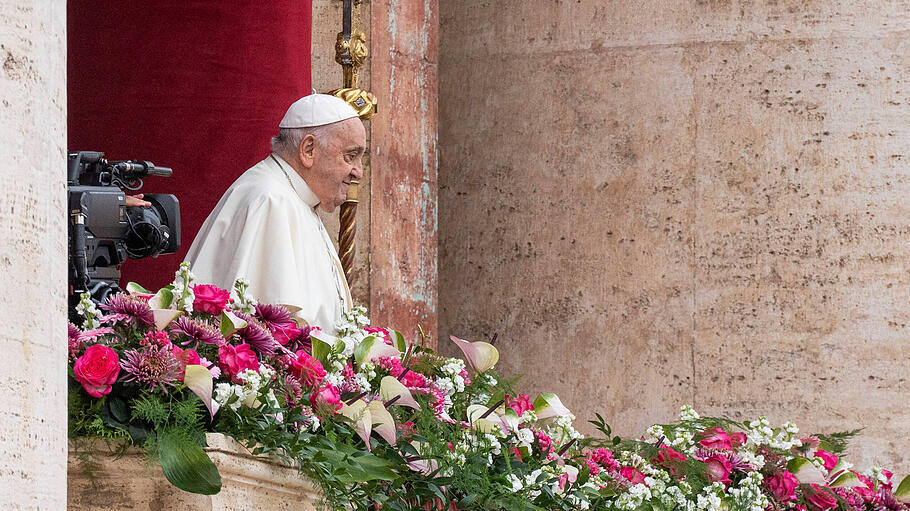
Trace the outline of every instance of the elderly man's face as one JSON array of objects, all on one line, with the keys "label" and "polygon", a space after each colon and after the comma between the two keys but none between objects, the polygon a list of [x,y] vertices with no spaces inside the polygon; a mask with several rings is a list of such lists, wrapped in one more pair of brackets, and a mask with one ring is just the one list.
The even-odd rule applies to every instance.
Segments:
[{"label": "elderly man's face", "polygon": [[327,212],[332,212],[345,201],[351,180],[360,180],[363,174],[362,161],[366,147],[366,137],[364,125],[358,118],[341,121],[328,135],[328,139],[324,146],[317,144],[313,149],[311,172],[307,183],[320,200],[320,208]]}]

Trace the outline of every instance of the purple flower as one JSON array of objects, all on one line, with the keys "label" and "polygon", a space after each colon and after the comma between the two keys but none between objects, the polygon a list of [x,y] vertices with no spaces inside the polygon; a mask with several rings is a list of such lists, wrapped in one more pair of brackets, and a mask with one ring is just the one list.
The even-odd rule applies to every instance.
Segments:
[{"label": "purple flower", "polygon": [[114,295],[109,296],[104,303],[99,305],[101,309],[110,312],[102,318],[102,321],[111,321],[115,322],[122,321],[132,322],[137,321],[149,325],[154,324],[154,316],[150,307],[146,300],[139,297],[127,295],[123,293],[119,293]]},{"label": "purple flower", "polygon": [[248,344],[255,350],[261,354],[267,356],[273,356],[279,345],[265,326],[252,316],[242,313],[236,313],[237,316],[247,322],[247,326],[243,328],[239,329],[235,332],[241,338],[241,342]]},{"label": "purple flower", "polygon": [[289,326],[295,326],[295,322],[291,318],[290,314],[286,308],[280,306],[268,304],[257,304],[255,307],[255,317],[267,328],[273,332],[277,328],[285,328]]},{"label": "purple flower", "polygon": [[192,344],[194,349],[201,343],[205,344],[222,345],[226,343],[218,329],[202,321],[196,320],[181,316],[173,322],[170,331],[173,334],[183,335],[187,338],[180,344],[187,346]]},{"label": "purple flower", "polygon": [[127,374],[123,381],[136,381],[148,385],[153,389],[159,387],[166,392],[166,386],[175,384],[181,376],[181,364],[168,346],[152,346],[143,350],[128,350],[124,352],[121,366]]}]

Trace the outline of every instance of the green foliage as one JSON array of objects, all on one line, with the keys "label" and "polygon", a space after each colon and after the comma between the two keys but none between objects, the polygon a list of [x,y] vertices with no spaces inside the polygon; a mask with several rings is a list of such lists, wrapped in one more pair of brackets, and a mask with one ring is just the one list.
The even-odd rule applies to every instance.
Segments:
[{"label": "green foliage", "polygon": [[821,434],[817,435],[821,442],[821,448],[838,456],[843,456],[845,453],[847,448],[847,444],[849,440],[860,433],[862,430],[861,428],[852,430],[827,434]]},{"label": "green foliage", "polygon": [[158,458],[164,474],[168,481],[175,486],[185,491],[206,495],[212,495],[218,493],[221,488],[221,478],[215,466],[202,449],[200,444],[193,438],[177,428],[168,428],[158,432]]},{"label": "green foliage", "polygon": [[150,424],[154,429],[158,429],[167,423],[170,413],[169,408],[157,394],[147,394],[132,401],[132,419],[146,422]]}]

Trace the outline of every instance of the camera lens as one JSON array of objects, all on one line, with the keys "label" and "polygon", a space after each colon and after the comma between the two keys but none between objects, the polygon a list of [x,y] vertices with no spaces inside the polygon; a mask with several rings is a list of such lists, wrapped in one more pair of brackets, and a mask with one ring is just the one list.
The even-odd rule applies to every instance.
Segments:
[{"label": "camera lens", "polygon": [[127,254],[132,258],[140,258],[158,255],[167,248],[170,236],[169,228],[163,221],[153,202],[153,207],[137,207],[127,208],[127,217],[130,228],[125,241]]}]

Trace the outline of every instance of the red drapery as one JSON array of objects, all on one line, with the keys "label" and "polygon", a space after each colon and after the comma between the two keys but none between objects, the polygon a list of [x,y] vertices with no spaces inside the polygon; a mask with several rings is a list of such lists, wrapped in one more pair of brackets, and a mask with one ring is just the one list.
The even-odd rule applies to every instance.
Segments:
[{"label": "red drapery", "polygon": [[175,194],[181,202],[182,243],[178,254],[125,262],[122,283],[133,280],[153,290],[170,282],[200,226],[229,184],[251,165],[269,155],[269,140],[289,103],[311,92],[310,64],[311,0],[280,0],[239,2],[174,0],[101,2],[90,0],[68,0],[68,150],[102,150],[109,159],[141,159],[174,169],[172,178],[149,177],[141,192]]}]

